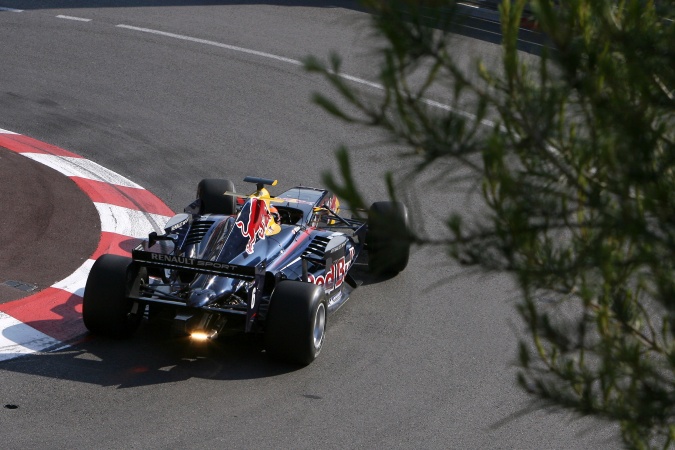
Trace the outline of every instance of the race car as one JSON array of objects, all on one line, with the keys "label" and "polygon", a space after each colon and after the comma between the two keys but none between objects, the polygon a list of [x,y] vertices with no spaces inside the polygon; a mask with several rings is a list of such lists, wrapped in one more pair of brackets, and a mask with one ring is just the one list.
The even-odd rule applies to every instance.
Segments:
[{"label": "race car", "polygon": [[344,304],[359,283],[351,274],[358,257],[367,256],[369,271],[395,275],[407,266],[410,248],[408,211],[401,202],[375,202],[362,220],[341,213],[339,199],[326,189],[297,186],[273,197],[265,186],[276,186],[277,180],[248,176],[243,181],[255,184],[255,191],[248,195],[237,194],[233,182],[223,179],[204,179],[198,184],[196,200],[166,223],[163,234],[152,233],[132,251],[131,257],[106,254],[96,260],[88,277],[83,298],[83,322],[91,333],[119,338],[130,337],[144,320],[171,325],[173,330],[196,339],[206,340],[235,332],[263,334],[266,352],[275,358],[303,365],[311,363],[319,354],[324,343],[328,317]]}]

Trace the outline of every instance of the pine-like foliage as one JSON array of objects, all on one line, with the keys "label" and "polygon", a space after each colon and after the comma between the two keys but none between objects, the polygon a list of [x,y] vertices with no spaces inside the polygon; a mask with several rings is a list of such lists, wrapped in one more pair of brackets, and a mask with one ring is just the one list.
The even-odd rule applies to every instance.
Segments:
[{"label": "pine-like foliage", "polygon": [[[454,0],[365,0],[364,4],[372,13],[372,29],[384,42],[379,73],[381,96],[365,96],[340,74],[340,60],[335,55],[328,66],[311,57],[306,63],[309,70],[322,73],[336,89],[347,108],[341,108],[326,95],[316,95],[317,102],[340,119],[385,130],[397,142],[406,145],[419,173],[443,163],[480,185],[487,212],[469,220],[457,213],[446,219],[451,239],[443,242],[460,263],[513,274],[520,287],[519,311],[528,332],[520,340],[520,385],[548,405],[559,406],[618,422],[627,448],[669,447],[675,445],[675,52],[675,2],[639,0],[503,0],[500,5],[502,32],[501,68],[489,70],[479,63],[473,71],[461,70],[453,54],[454,28],[459,21]],[[534,64],[517,50],[519,28],[525,7],[548,43]],[[364,206],[350,173],[347,150],[339,152],[343,181],[328,176],[328,183],[356,206]],[[440,92],[452,107],[441,107],[432,101]],[[429,241],[423,236],[413,236],[420,243]],[[397,184],[389,178],[392,193]]]}]

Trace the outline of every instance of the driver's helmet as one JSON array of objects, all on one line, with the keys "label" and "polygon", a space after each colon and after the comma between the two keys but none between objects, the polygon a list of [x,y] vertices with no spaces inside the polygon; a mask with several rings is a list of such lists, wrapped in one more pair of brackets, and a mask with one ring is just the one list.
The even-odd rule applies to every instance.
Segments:
[{"label": "driver's helmet", "polygon": [[273,235],[278,233],[281,229],[280,225],[281,221],[280,215],[276,207],[272,206],[269,208],[270,216],[270,220],[266,231],[266,235]]}]

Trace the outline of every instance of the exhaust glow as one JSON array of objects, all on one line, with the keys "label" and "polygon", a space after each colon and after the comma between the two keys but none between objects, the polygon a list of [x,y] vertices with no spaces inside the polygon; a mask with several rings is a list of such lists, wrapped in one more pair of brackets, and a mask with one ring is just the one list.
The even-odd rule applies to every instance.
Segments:
[{"label": "exhaust glow", "polygon": [[203,332],[195,332],[191,334],[190,337],[195,340],[202,341],[207,340],[210,336],[207,334]]}]

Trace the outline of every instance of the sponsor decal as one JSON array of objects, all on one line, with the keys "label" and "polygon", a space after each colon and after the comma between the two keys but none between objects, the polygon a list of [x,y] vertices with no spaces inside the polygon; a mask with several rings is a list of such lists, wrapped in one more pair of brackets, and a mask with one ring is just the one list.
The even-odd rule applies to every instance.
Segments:
[{"label": "sponsor decal", "polygon": [[[331,247],[331,252],[339,251],[340,250],[346,246],[346,241],[347,243],[346,239],[345,241],[336,246],[332,248]],[[340,233],[334,233],[333,236],[340,235]],[[354,249],[349,249],[352,250]]]},{"label": "sponsor decal", "polygon": [[220,269],[224,270],[233,271],[237,268],[234,266],[214,261],[197,260],[197,267],[200,267],[208,269]]},{"label": "sponsor decal", "polygon": [[179,222],[171,226],[164,230],[168,233],[170,233],[182,227],[186,224],[187,224],[189,219],[186,216],[186,218]]},{"label": "sponsor decal", "polygon": [[340,300],[343,296],[343,292],[342,291],[338,291],[336,294],[329,298],[328,304],[329,306],[335,303]]},{"label": "sponsor decal", "polygon": [[[339,213],[339,201],[337,197],[333,195],[329,199],[325,204],[332,211],[337,214]],[[333,225],[338,222],[337,221],[336,219],[332,219],[327,222],[328,225]]]},{"label": "sponsor decal", "polygon": [[151,261],[183,265],[206,269],[217,269],[231,271],[235,271],[237,267],[232,265],[214,261],[201,260],[178,256],[154,253],[150,253],[150,257]]},{"label": "sponsor decal", "polygon": [[195,261],[194,259],[185,257],[155,253],[151,253],[151,260],[154,261],[170,263],[190,265],[194,265]]},{"label": "sponsor decal", "polygon": [[323,286],[327,294],[338,288],[343,284],[346,275],[353,260],[355,252],[353,247],[349,249],[350,257],[348,261],[343,256],[334,262],[330,268],[326,271],[324,275],[315,276],[311,274],[308,274],[308,282],[318,285]]},{"label": "sponsor decal", "polygon": [[337,213],[338,211],[339,213],[339,201],[337,197],[332,195],[328,203],[328,207],[333,211]]},{"label": "sponsor decal", "polygon": [[249,254],[252,254],[254,245],[257,241],[265,239],[265,233],[269,225],[271,219],[271,215],[267,203],[263,200],[256,198],[251,198],[244,206],[240,212],[235,223],[240,230],[242,235],[248,239],[245,251]]}]

